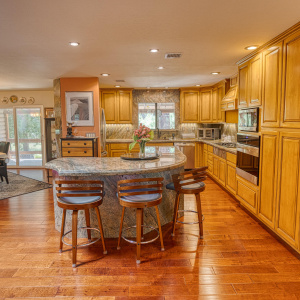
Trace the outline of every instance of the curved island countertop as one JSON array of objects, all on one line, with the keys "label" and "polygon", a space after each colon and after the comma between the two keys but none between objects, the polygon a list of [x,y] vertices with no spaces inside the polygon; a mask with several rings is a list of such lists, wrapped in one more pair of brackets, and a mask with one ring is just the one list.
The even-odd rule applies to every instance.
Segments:
[{"label": "curved island countertop", "polygon": [[[186,160],[186,156],[179,150],[175,147],[168,146],[146,147],[146,151],[160,151],[160,158],[153,160],[142,160],[138,161],[124,160],[118,157],[105,157],[101,158],[93,157],[81,157],[59,158],[51,161],[46,164],[46,168],[53,170],[53,188],[55,219],[55,227],[59,232],[61,228],[62,213],[62,209],[58,207],[56,193],[56,180],[102,180],[104,183],[104,188],[105,194],[103,203],[100,207],[101,215],[105,237],[114,238],[118,237],[122,209],[116,196],[117,190],[117,181],[125,179],[132,179],[158,177],[163,177],[163,198],[162,203],[158,206],[162,225],[166,224],[172,221],[173,216],[175,193],[165,188],[166,184],[172,181],[172,175],[177,174],[183,171]],[[144,209],[144,222],[149,226],[157,227],[156,213],[153,208]],[[135,225],[135,214],[129,210],[125,213],[124,222],[124,227]],[[71,229],[71,211],[67,211],[65,232]],[[94,210],[90,210],[90,215],[92,227],[97,227],[97,218]],[[85,217],[83,212],[78,214],[78,227],[85,227]],[[78,237],[86,237],[86,230],[79,229],[78,233]],[[180,209],[183,209],[183,200],[180,204]],[[144,233],[149,231],[145,229]]]},{"label": "curved island countertop", "polygon": [[101,176],[106,175],[118,175],[141,174],[166,171],[183,166],[186,161],[186,156],[175,147],[150,147],[145,147],[155,152],[155,148],[161,153],[160,158],[153,160],[138,160],[134,161],[130,160],[124,160],[119,157],[69,157],[59,158],[46,163],[45,168],[55,170],[59,176],[93,176],[97,175]]}]

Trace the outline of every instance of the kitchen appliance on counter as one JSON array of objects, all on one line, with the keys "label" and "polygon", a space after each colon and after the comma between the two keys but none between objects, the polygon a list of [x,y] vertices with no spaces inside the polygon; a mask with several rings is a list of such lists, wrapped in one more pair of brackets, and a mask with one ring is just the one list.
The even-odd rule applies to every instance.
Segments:
[{"label": "kitchen appliance on counter", "polygon": [[258,185],[259,175],[259,164],[260,142],[260,136],[254,135],[245,134],[237,133],[237,161],[236,174],[256,185]]},{"label": "kitchen appliance on counter", "polygon": [[106,122],[104,110],[102,107],[100,110],[100,137],[101,157],[107,156],[106,145]]},{"label": "kitchen appliance on counter", "polygon": [[191,169],[195,168],[195,143],[174,143],[174,146],[179,148],[179,149],[187,158],[187,160],[184,166],[184,169]]},{"label": "kitchen appliance on counter", "polygon": [[238,130],[243,131],[258,132],[259,108],[248,108],[246,109],[239,109],[238,126]]},{"label": "kitchen appliance on counter", "polygon": [[220,129],[218,128],[199,128],[198,131],[198,138],[203,139],[211,140],[215,140],[220,139]]}]

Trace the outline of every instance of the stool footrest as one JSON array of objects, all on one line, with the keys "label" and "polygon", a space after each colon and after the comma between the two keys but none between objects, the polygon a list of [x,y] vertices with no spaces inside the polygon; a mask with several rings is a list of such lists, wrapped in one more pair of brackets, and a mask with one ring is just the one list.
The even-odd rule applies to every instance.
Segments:
[{"label": "stool footrest", "polygon": [[[82,244],[77,245],[77,248],[84,247],[91,245],[95,243],[101,239],[101,235],[100,237],[95,240],[88,243]],[[102,234],[101,233],[99,229],[90,227],[81,227],[78,229],[90,230],[94,230],[100,233],[100,235]],[[72,246],[72,244],[70,244],[64,241],[65,236],[73,231],[71,230],[69,230],[69,231],[65,233],[62,237],[62,241],[65,245]]]},{"label": "stool footrest", "polygon": [[[176,218],[176,223],[185,224],[191,225],[194,224],[199,224],[199,221],[193,222],[186,222],[180,221],[177,219]],[[189,210],[178,210],[178,212],[190,212],[198,214],[198,213],[197,211]],[[204,215],[202,215],[202,221],[204,221]]]},{"label": "stool footrest", "polygon": [[[154,228],[155,227],[144,225],[140,225],[143,227],[149,228],[155,230],[157,232],[157,236],[154,238],[148,241],[141,241],[141,244],[146,244],[151,243],[158,239],[159,237],[159,233],[158,229]],[[137,242],[133,240],[127,238],[122,235],[121,237],[126,241],[133,244],[137,244]],[[129,226],[131,227],[124,228],[123,231],[124,231],[128,230],[132,228],[136,228],[136,226]]]}]

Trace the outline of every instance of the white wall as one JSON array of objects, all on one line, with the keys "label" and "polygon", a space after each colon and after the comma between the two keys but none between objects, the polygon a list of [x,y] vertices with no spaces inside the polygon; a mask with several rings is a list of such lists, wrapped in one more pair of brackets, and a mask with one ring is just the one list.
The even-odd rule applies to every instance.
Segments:
[{"label": "white wall", "polygon": [[[42,105],[45,107],[54,107],[54,92],[51,90],[47,91],[27,90],[23,91],[19,90],[13,90],[11,91],[0,91],[0,108],[11,108],[14,106],[23,106],[23,104],[20,104],[18,100],[18,102],[14,104],[9,101],[9,103],[5,104],[2,103],[2,99],[5,97],[10,98],[10,96],[15,95],[19,98],[24,97],[28,100],[31,96],[35,99],[35,103],[32,105]],[[29,106],[31,106],[26,103],[24,106]]]}]

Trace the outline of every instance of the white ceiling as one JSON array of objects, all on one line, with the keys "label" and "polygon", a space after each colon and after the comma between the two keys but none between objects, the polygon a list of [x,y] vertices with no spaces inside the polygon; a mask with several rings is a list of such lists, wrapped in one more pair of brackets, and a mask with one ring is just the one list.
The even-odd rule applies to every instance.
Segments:
[{"label": "white ceiling", "polygon": [[[117,84],[116,80],[123,79],[122,87],[183,87],[214,83],[235,73],[237,69],[235,62],[249,53],[243,47],[252,44],[261,45],[290,27],[299,21],[300,1],[295,0],[138,0],[0,0],[0,90],[19,89],[52,89],[53,79],[63,77],[99,77],[100,87],[112,87]],[[182,59],[165,60],[164,55],[168,52],[182,52]],[[70,41],[80,41],[80,47],[68,46]],[[160,48],[159,53],[153,54],[149,52],[149,48]],[[100,73],[110,73],[110,77],[102,78]],[[214,76],[209,73],[220,70],[220,75]],[[160,65],[165,66],[164,70],[156,69]]]}]

